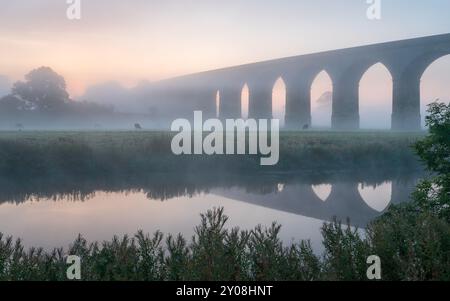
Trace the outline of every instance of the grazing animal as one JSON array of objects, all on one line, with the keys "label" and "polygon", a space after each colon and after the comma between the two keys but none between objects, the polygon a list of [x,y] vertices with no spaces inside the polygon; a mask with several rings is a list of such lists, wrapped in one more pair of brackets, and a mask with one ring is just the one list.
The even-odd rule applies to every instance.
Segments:
[{"label": "grazing animal", "polygon": [[309,129],[309,125],[307,124],[306,123],[303,127],[303,130],[308,130]]},{"label": "grazing animal", "polygon": [[142,130],[142,128],[140,124],[138,123],[137,122],[134,126],[136,130]]}]

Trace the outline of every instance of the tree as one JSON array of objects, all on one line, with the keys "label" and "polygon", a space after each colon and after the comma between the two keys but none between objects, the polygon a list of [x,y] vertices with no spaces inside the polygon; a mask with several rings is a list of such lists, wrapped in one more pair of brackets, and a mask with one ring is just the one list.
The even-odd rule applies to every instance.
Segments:
[{"label": "tree", "polygon": [[426,123],[429,128],[429,135],[424,139],[416,143],[415,147],[418,154],[427,167],[432,173],[431,179],[426,180],[421,183],[413,196],[421,209],[428,210],[450,222],[450,104],[440,103],[435,102],[429,105],[429,116],[426,117]]},{"label": "tree", "polygon": [[58,74],[48,67],[41,67],[32,71],[25,76],[25,82],[20,81],[15,83],[12,89],[12,95],[18,97],[21,99],[30,103],[33,108],[43,111],[52,111],[60,109],[65,104],[69,102],[69,95],[66,90],[66,83],[63,77]]},{"label": "tree", "polygon": [[27,103],[21,99],[15,96],[11,95],[7,95],[1,98],[0,99],[0,113],[3,114],[12,114],[16,113],[20,111],[26,110],[27,106]]}]

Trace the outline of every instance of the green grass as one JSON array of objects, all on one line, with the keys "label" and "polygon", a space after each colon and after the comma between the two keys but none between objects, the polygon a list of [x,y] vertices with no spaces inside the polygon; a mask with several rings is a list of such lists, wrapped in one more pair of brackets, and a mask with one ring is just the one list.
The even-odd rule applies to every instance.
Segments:
[{"label": "green grass", "polygon": [[416,170],[421,167],[410,145],[424,136],[420,133],[358,132],[343,133],[333,132],[285,132],[280,135],[280,162],[275,166],[260,167],[260,157],[247,155],[241,156],[220,156],[190,155],[176,156],[172,154],[170,145],[173,134],[168,132],[1,132],[0,137],[0,176],[11,178],[31,178],[37,175],[44,177],[48,176],[77,177],[81,176],[98,177],[113,174],[125,175],[132,174],[147,174],[151,172],[172,172],[181,173],[192,172],[239,173],[290,172],[348,170],[375,170],[383,168],[402,168],[408,170]]}]

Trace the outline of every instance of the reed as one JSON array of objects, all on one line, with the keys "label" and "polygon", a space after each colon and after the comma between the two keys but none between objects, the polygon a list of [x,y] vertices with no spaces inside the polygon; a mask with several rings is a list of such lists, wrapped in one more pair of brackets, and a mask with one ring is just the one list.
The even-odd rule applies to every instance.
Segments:
[{"label": "reed", "polygon": [[444,221],[427,214],[417,214],[402,208],[394,208],[385,216],[371,224],[364,238],[353,228],[338,221],[324,224],[322,231],[325,250],[323,254],[315,254],[309,241],[299,241],[286,246],[279,237],[281,226],[275,223],[268,227],[257,226],[251,231],[227,228],[228,217],[224,213],[223,208],[216,208],[201,215],[201,222],[195,229],[195,233],[190,242],[182,236],[164,235],[159,231],[150,236],[140,231],[133,237],[115,237],[110,241],[89,243],[80,235],[67,250],[58,249],[48,252],[33,248],[25,250],[20,240],[15,241],[0,234],[0,280],[9,281],[39,280],[66,281],[65,255],[79,255],[82,263],[82,280],[105,281],[194,281],[198,280],[255,281],[276,281],[353,280],[366,281],[367,261],[368,256],[376,254],[382,258],[383,280],[450,280],[450,226]]}]

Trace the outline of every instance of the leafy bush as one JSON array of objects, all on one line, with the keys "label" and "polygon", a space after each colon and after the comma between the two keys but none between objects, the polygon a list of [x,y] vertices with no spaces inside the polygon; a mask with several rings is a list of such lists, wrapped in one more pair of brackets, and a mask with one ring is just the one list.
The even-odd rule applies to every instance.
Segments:
[{"label": "leafy bush", "polygon": [[403,280],[411,281],[426,280],[450,280],[450,225],[444,220],[438,218],[432,214],[428,213],[423,213],[413,210],[410,204],[391,208],[388,212],[379,219],[370,225],[367,231],[371,252],[378,255],[382,258],[383,268],[383,279],[396,281]]},{"label": "leafy bush", "polygon": [[431,212],[445,219],[450,223],[450,104],[440,103],[431,103],[428,110],[429,114],[426,118],[426,123],[429,128],[429,135],[424,139],[417,142],[415,147],[418,154],[429,170],[432,174],[431,178],[424,181],[419,185],[414,197],[419,208],[426,212]]},{"label": "leafy bush", "polygon": [[195,229],[195,234],[189,244],[181,235],[175,236],[169,235],[165,241],[162,232],[156,232],[153,236],[145,235],[141,230],[132,238],[125,236],[121,238],[115,237],[108,242],[88,244],[82,237],[78,237],[66,253],[59,248],[47,253],[40,249],[32,249],[25,251],[19,239],[14,243],[12,238],[0,236],[0,280],[53,280],[64,281],[66,276],[65,254],[76,255],[82,259],[82,280],[107,281],[206,280],[257,281],[366,280],[367,262],[368,255],[376,254],[382,258],[383,280],[450,280],[450,226],[443,221],[429,215],[406,213],[401,209],[392,210],[385,216],[371,225],[364,239],[358,231],[337,221],[323,226],[323,240],[325,251],[322,257],[315,255],[308,240],[285,247],[279,237],[281,226],[274,224],[267,228],[258,225],[251,231],[225,228],[228,218],[221,208],[209,211],[201,216],[201,223]]}]

